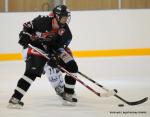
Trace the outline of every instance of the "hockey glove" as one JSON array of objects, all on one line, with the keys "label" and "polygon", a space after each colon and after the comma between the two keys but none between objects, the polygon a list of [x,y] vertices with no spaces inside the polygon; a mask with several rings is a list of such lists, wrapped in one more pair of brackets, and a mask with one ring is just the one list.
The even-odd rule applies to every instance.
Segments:
[{"label": "hockey glove", "polygon": [[25,48],[27,48],[29,43],[33,42],[32,41],[30,38],[30,35],[29,34],[22,31],[21,31],[19,35],[19,39],[18,43],[24,47]]},{"label": "hockey glove", "polygon": [[52,67],[55,68],[56,68],[59,63],[58,57],[56,55],[52,54],[50,55],[50,59],[47,64]]}]

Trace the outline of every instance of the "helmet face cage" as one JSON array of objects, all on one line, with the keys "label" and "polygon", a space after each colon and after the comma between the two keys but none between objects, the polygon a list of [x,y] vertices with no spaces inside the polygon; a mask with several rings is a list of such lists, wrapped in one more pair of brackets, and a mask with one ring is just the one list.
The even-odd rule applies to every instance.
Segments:
[{"label": "helmet face cage", "polygon": [[67,10],[67,7],[64,5],[58,5],[60,6],[56,6],[53,10],[54,17],[55,17],[59,24],[62,17],[68,17],[67,22],[65,23],[69,23],[71,18],[70,12],[68,8]]}]

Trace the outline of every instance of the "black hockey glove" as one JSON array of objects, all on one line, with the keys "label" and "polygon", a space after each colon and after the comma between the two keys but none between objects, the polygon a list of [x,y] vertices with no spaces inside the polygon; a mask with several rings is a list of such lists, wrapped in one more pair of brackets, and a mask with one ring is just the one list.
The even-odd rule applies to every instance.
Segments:
[{"label": "black hockey glove", "polygon": [[59,63],[59,59],[56,55],[52,54],[50,55],[50,59],[47,64],[52,67],[55,68],[56,68]]},{"label": "black hockey glove", "polygon": [[31,43],[32,42],[29,35],[25,33],[22,31],[21,31],[19,35],[19,39],[18,43],[21,45],[25,48],[27,48],[29,43]]}]

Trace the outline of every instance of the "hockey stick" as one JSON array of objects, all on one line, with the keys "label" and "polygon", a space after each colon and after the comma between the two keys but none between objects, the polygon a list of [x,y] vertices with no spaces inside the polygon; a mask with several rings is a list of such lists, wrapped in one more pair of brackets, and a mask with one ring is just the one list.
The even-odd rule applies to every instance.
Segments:
[{"label": "hockey stick", "polygon": [[[148,99],[148,97],[146,97],[140,100],[132,102],[130,102],[126,100],[119,96],[120,95],[115,94],[114,96],[127,104],[132,106],[135,105],[141,104],[147,101]],[[108,89],[101,85],[97,82],[87,76],[79,71],[78,72],[79,74],[85,78],[92,82],[106,91],[110,91]]]},{"label": "hockey stick", "polygon": [[[82,81],[77,77],[66,70],[66,69],[59,65],[57,65],[57,67],[68,75],[70,76],[79,82],[84,86],[95,94],[100,97],[108,97],[113,95],[113,92],[111,91],[106,92],[108,93],[99,93],[89,86]],[[46,53],[40,49],[38,49],[38,48],[33,46],[30,44],[28,44],[28,46],[36,51],[48,60],[50,60],[50,59]]]},{"label": "hockey stick", "polygon": [[[94,93],[98,96],[100,97],[101,96],[100,93],[97,92],[93,89],[87,85],[82,81],[72,74],[59,65],[58,64],[58,68],[65,72],[67,74],[71,76],[83,85]],[[146,97],[140,100],[134,102],[130,102],[124,99],[116,94],[114,96],[116,97],[127,104],[132,106],[135,105],[141,104],[147,101],[148,99],[148,97]],[[106,88],[90,78],[84,74],[80,72],[78,72],[78,73],[87,79],[94,83],[98,86],[105,90],[106,91],[108,91],[109,93],[110,90]],[[42,55],[48,60],[50,60],[50,59],[45,52],[35,47],[30,44],[28,46],[32,48],[38,52]]]}]

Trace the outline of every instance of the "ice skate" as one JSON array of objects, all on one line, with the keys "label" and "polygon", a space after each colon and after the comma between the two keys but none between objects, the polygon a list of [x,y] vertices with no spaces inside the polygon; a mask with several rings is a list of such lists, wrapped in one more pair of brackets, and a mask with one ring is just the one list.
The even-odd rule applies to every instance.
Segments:
[{"label": "ice skate", "polygon": [[16,109],[21,109],[23,107],[24,103],[17,99],[13,97],[9,100],[9,103],[7,107],[9,108]]},{"label": "ice skate", "polygon": [[59,87],[55,87],[56,94],[62,98],[63,98],[64,88],[64,86],[57,86]]},{"label": "ice skate", "polygon": [[69,94],[64,92],[63,95],[63,105],[68,106],[75,106],[77,102],[77,97],[76,99],[75,94]]}]

